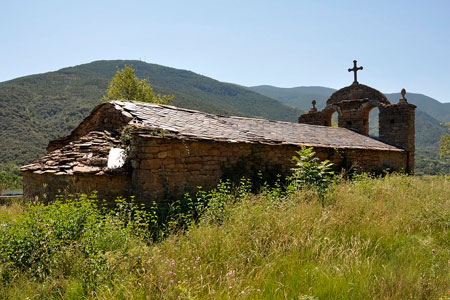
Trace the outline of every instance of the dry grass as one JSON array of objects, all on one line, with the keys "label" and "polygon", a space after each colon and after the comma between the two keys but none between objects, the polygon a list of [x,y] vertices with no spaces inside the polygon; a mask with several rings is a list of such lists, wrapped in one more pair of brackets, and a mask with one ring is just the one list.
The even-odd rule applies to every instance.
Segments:
[{"label": "dry grass", "polygon": [[[223,224],[207,223],[194,226],[188,231],[172,235],[162,243],[146,245],[135,243],[125,249],[108,253],[109,268],[90,283],[85,282],[81,271],[69,266],[67,270],[42,282],[36,282],[20,276],[1,289],[0,297],[19,298],[34,297],[38,299],[53,298],[76,299],[80,298],[107,299],[429,299],[447,299],[450,287],[450,177],[410,177],[393,175],[380,179],[362,178],[358,181],[340,183],[327,195],[325,204],[319,203],[317,195],[311,191],[303,191],[282,202],[268,202],[263,195],[253,196],[243,202],[228,206]],[[1,208],[0,216],[4,216],[5,208]]]}]

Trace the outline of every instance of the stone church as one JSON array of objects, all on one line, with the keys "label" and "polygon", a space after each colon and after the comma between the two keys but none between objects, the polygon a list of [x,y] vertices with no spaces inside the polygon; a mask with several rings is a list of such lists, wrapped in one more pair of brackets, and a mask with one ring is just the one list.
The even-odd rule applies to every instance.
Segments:
[{"label": "stone church", "polygon": [[[250,118],[217,115],[165,105],[128,101],[112,101],[98,105],[86,119],[69,135],[50,142],[45,156],[34,162],[21,168],[24,175],[24,196],[29,199],[38,198],[44,201],[53,199],[56,194],[98,192],[99,198],[111,200],[118,196],[135,196],[139,199],[156,199],[169,195],[180,195],[187,191],[193,191],[199,186],[212,187],[221,179],[245,175],[249,177],[258,172],[287,175],[293,165],[292,157],[303,146],[313,147],[319,159],[328,159],[337,166],[371,172],[383,170],[414,172],[414,130],[415,106],[407,102],[404,89],[399,103],[391,104],[385,96],[377,90],[357,82],[356,72],[363,67],[357,68],[355,60],[353,84],[333,93],[322,110],[316,110],[314,100],[312,109],[299,117],[299,123],[293,123]],[[375,107],[379,108],[379,138],[369,137],[369,111]],[[338,127],[332,127],[331,117],[335,111],[338,115]]]}]

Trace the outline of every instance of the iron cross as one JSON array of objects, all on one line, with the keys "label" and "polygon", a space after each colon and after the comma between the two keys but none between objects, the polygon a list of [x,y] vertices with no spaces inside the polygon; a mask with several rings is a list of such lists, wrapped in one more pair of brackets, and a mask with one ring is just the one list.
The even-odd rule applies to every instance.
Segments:
[{"label": "iron cross", "polygon": [[353,60],[354,66],[351,70],[349,67],[348,71],[351,72],[353,71],[354,73],[354,80],[353,84],[358,84],[357,77],[357,71],[359,70],[363,70],[363,69],[362,65],[361,67],[357,67],[357,60],[354,60],[354,62]]}]

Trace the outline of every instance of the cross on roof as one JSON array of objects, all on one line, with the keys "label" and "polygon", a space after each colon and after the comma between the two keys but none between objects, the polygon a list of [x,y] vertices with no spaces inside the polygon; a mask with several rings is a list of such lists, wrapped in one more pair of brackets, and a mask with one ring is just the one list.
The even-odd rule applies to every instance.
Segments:
[{"label": "cross on roof", "polygon": [[354,64],[354,66],[351,70],[349,67],[348,71],[351,72],[353,71],[354,73],[354,80],[353,84],[358,84],[357,77],[357,71],[359,70],[363,70],[363,66],[357,67],[357,60],[354,60],[353,62]]}]

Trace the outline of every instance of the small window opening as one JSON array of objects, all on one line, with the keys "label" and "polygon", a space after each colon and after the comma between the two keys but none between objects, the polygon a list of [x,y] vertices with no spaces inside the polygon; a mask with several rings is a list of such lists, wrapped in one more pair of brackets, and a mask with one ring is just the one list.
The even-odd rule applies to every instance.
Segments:
[{"label": "small window opening", "polygon": [[375,107],[370,111],[369,116],[369,121],[368,119],[369,127],[369,135],[373,137],[379,137],[379,111],[378,107]]},{"label": "small window opening", "polygon": [[338,113],[335,111],[331,112],[329,112],[324,116],[323,123],[324,126],[338,127]]},{"label": "small window opening", "polygon": [[338,119],[339,117],[337,112],[335,111],[332,115],[331,120],[331,124],[328,126],[337,127],[338,127]]},{"label": "small window opening", "polygon": [[391,124],[394,124],[395,122],[394,118],[393,120],[392,118],[390,121]]}]

